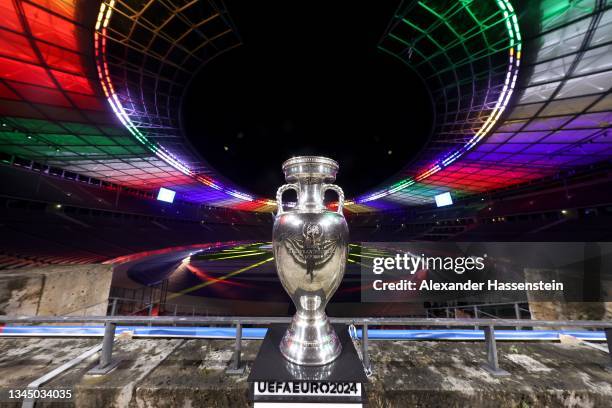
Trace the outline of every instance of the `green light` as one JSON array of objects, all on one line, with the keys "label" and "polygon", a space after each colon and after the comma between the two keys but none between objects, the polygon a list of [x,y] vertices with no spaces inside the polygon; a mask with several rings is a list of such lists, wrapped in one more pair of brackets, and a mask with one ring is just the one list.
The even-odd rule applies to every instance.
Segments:
[{"label": "green light", "polygon": [[[379,49],[399,59],[419,72],[426,82],[431,82],[435,93],[434,97],[447,104],[446,109],[457,109],[457,113],[470,109],[470,117],[478,117],[481,124],[471,124],[467,119],[463,131],[469,126],[472,133],[459,148],[451,147],[441,153],[433,163],[422,169],[411,169],[419,172],[412,178],[405,179],[383,190],[366,195],[355,200],[357,204],[375,200],[394,194],[394,201],[425,203],[427,199],[441,192],[436,186],[435,178],[431,185],[422,182],[450,165],[488,136],[506,108],[515,86],[521,57],[521,37],[517,17],[510,0],[466,1],[448,2],[432,0],[423,0],[404,8],[405,14],[395,16],[379,45]],[[463,98],[463,91],[457,91],[458,97],[448,98],[446,90],[454,85],[459,88],[492,75],[491,70],[499,77],[505,79],[496,84],[488,84],[492,88],[497,86],[501,91],[492,93],[473,109],[474,100],[468,97]],[[464,72],[470,70],[474,77],[466,77]],[[453,104],[462,105],[462,98],[466,101],[465,105],[453,108]],[[506,66],[496,60],[506,58]],[[481,72],[474,72],[476,66]],[[445,123],[439,126],[451,126]],[[461,126],[461,120],[456,125]]]}]

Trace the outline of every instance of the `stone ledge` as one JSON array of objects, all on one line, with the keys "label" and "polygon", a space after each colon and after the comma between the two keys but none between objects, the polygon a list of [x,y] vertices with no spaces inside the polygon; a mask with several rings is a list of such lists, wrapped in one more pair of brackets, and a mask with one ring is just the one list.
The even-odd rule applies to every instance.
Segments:
[{"label": "stone ledge", "polygon": [[11,315],[45,316],[84,315],[106,315],[108,302],[108,296],[113,273],[111,265],[91,264],[87,265],[61,265],[37,266],[0,272],[0,314]]},{"label": "stone ledge", "polygon": [[[512,374],[509,378],[492,377],[479,367],[485,358],[483,342],[371,341],[371,357],[375,374],[367,388],[369,407],[525,407],[607,407],[612,397],[612,374],[603,368],[609,360],[609,354],[583,346],[552,343],[520,343],[498,342],[500,365]],[[114,356],[123,360],[111,374],[98,377],[87,376],[86,372],[97,363],[94,356],[48,383],[43,388],[73,387],[76,397],[71,405],[81,407],[169,407],[182,406],[233,407],[248,406],[248,385],[245,376],[228,376],[223,373],[232,356],[233,340],[129,339],[117,340]],[[0,344],[0,386],[4,388],[20,388],[98,343],[98,339],[18,339],[2,338]],[[260,342],[245,340],[243,344],[243,360],[250,364],[255,358]]]}]

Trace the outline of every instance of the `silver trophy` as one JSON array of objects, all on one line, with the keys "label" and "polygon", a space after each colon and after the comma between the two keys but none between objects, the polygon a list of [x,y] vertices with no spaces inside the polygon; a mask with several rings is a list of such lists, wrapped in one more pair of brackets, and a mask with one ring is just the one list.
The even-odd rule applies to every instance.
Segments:
[{"label": "silver trophy", "polygon": [[[301,156],[287,160],[282,166],[287,183],[279,188],[276,196],[278,209],[273,228],[273,250],[277,271],[282,284],[294,303],[297,311],[280,344],[280,352],[290,362],[303,365],[323,365],[331,362],[340,355],[342,347],[337,336],[326,315],[325,308],[329,300],[337,289],[343,277],[347,258],[348,242],[348,227],[342,212],[344,201],[344,195],[341,188],[333,184],[327,184],[334,181],[339,167],[337,162],[328,158],[313,156]],[[283,210],[282,197],[283,193],[291,188],[297,192],[297,205],[292,209],[287,211]],[[339,198],[337,211],[330,211],[323,204],[325,190],[334,190]]]}]

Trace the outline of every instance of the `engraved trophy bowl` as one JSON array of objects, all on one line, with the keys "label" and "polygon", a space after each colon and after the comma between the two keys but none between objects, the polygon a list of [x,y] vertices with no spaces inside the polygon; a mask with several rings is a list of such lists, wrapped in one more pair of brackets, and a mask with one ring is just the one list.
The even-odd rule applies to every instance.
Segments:
[{"label": "engraved trophy bowl", "polygon": [[[327,303],[338,287],[344,274],[348,248],[348,227],[342,212],[344,201],[344,195],[341,188],[333,184],[339,167],[337,162],[328,158],[315,156],[300,156],[287,160],[282,167],[287,183],[278,189],[277,198],[278,209],[273,228],[273,250],[276,267],[281,283],[295,304],[296,312],[280,344],[280,350],[283,356],[292,363],[303,365],[324,365],[330,363],[340,355],[342,347],[337,336],[326,315],[325,310]],[[328,210],[323,203],[324,193],[328,190],[334,190],[339,196],[337,212]],[[297,203],[293,209],[284,211],[282,201],[283,192],[292,189],[297,192]]]}]

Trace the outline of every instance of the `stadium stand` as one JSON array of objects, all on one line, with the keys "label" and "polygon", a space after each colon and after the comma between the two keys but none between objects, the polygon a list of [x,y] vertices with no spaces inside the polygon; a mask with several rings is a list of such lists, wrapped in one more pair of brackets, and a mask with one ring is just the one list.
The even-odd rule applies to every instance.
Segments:
[{"label": "stadium stand", "polygon": [[13,166],[0,166],[1,188],[0,211],[0,269],[12,269],[26,266],[54,264],[80,264],[98,262],[133,253],[181,245],[238,240],[268,240],[271,233],[271,214],[241,211],[197,205],[185,202],[165,203],[158,201],[151,195],[124,189],[68,179],[61,176]]},{"label": "stadium stand", "polygon": [[[0,165],[0,176],[3,181],[0,199],[1,212],[0,269],[10,269],[32,265],[89,263],[102,261],[132,253],[182,245],[239,240],[267,241],[271,238],[272,214],[219,208],[178,201],[172,204],[160,202],[152,195],[129,189],[76,180],[36,169]],[[439,241],[575,241],[612,239],[612,180],[609,169],[605,167],[571,175],[561,179],[555,178],[460,201],[453,206],[440,208],[421,206],[402,210],[348,215],[352,241],[401,241],[420,240]]]},{"label": "stadium stand", "polygon": [[443,240],[453,241],[603,241],[612,239],[612,180],[609,168],[603,167],[580,173],[575,173],[531,183],[512,189],[507,189],[457,202],[454,206],[439,208],[430,205],[405,210],[354,215],[350,216],[352,240],[359,241]]}]

